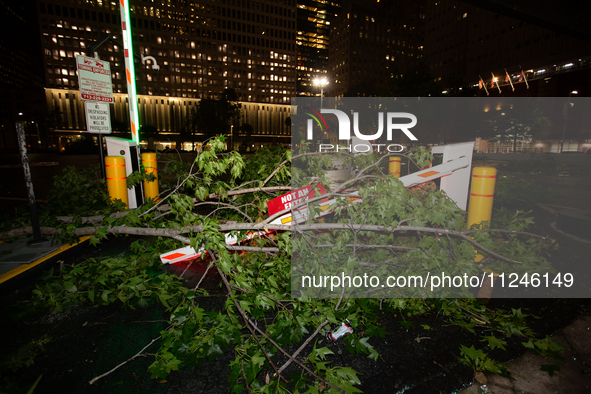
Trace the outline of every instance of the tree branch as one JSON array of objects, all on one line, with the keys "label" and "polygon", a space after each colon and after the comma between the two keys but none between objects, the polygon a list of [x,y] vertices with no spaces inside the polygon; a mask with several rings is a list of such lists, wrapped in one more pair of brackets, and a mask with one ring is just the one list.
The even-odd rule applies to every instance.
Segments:
[{"label": "tree branch", "polygon": [[312,376],[326,384],[345,394],[345,392],[319,376],[312,371],[298,360],[294,358],[272,339],[247,317],[246,313],[242,309],[239,304],[234,298],[231,286],[222,270],[216,265],[218,271],[227,290],[235,305],[253,336],[263,351],[269,362],[277,374],[279,378],[285,380],[276,368],[274,364],[270,361],[264,349],[258,340],[252,329],[256,330],[262,335],[281,352],[290,359],[298,364]]},{"label": "tree branch", "polygon": [[[374,225],[364,225],[336,223],[326,224],[328,223],[316,223],[314,224],[310,224],[298,225],[297,230],[293,229],[291,231],[320,230],[326,230],[345,229],[361,231],[396,232],[403,231],[424,232],[453,235],[469,242],[486,253],[492,256],[505,261],[518,264],[521,264],[521,262],[508,258],[496,253],[481,245],[465,234],[475,232],[475,230],[459,231],[437,228],[414,226],[402,226],[393,228],[384,226]],[[486,230],[490,232],[495,230]]]},{"label": "tree branch", "polygon": [[156,341],[161,338],[161,336],[157,336],[159,337],[155,338],[139,352],[135,355],[129,359],[121,363],[109,371],[92,379],[89,383],[91,385],[97,381],[98,380],[110,374],[122,366],[133,360],[139,356],[150,346]]},{"label": "tree branch", "polygon": [[328,325],[328,320],[325,320],[324,322],[319,325],[314,333],[308,337],[308,338],[292,355],[279,369],[279,372],[281,372],[287,368],[291,363],[299,354],[310,342],[320,331],[327,323]]},{"label": "tree branch", "polygon": [[[234,304],[240,313],[244,321],[246,326],[261,349],[267,360],[277,374],[278,378],[284,380],[287,384],[287,380],[281,375],[272,361],[253,330],[249,324],[249,320],[244,311],[240,306],[238,302],[234,299],[234,295],[232,291],[231,287],[225,275],[221,269],[217,264],[217,261],[215,256],[211,250],[209,250],[213,262],[216,266],[217,271],[222,279],[230,297],[232,299]],[[258,328],[255,325],[254,328]]]}]

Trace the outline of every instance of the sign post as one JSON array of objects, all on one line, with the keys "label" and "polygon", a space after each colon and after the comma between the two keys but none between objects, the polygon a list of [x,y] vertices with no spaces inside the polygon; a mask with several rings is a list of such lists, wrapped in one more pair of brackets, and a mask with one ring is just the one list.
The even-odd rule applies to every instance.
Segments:
[{"label": "sign post", "polygon": [[103,134],[110,134],[112,130],[111,128],[109,104],[100,102],[85,101],[84,105],[85,109],[87,129],[88,132],[94,134],[99,134],[98,136],[99,154],[103,179],[106,179],[106,175],[105,162],[103,148]]}]

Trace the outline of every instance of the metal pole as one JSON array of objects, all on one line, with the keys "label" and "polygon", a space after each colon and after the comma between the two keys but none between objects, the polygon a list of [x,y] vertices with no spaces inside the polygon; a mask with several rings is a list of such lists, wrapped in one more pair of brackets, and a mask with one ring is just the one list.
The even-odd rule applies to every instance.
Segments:
[{"label": "metal pole", "polygon": [[321,86],[321,102],[320,109],[322,109],[323,105],[323,86]]},{"label": "metal pole", "polygon": [[233,129],[233,125],[231,125],[230,142],[230,149],[228,150],[233,151],[234,149],[234,138]]},{"label": "metal pole", "polygon": [[40,228],[36,204],[28,157],[25,134],[25,129],[23,123],[16,123],[17,138],[23,167],[29,207],[30,211],[31,223],[33,230],[33,243],[38,243],[46,241],[46,239],[42,238]]},{"label": "metal pole", "polygon": [[99,152],[100,160],[100,164],[102,176],[102,180],[106,180],[106,174],[105,163],[103,147],[103,137],[102,133],[99,133],[98,138]]},{"label": "metal pole", "polygon": [[[564,122],[562,137],[560,151],[561,155],[563,152],[564,142],[567,125],[567,121],[568,117],[565,113],[565,117]],[[568,109],[567,108],[565,112],[568,111]]]},{"label": "metal pole", "polygon": [[571,107],[571,98],[573,93],[575,94],[579,93],[578,92],[574,90],[569,93],[568,101],[565,105],[563,112],[564,118],[564,122],[562,138],[561,143],[560,153],[562,154],[563,153],[563,149],[565,137],[565,135],[567,127],[568,113]]},{"label": "metal pole", "polygon": [[[102,133],[99,133],[98,138],[99,155],[102,178],[104,180],[106,180],[106,172],[104,155],[103,148],[103,137]],[[94,57],[95,59],[99,59],[98,53],[96,52],[92,52],[94,53]]]}]

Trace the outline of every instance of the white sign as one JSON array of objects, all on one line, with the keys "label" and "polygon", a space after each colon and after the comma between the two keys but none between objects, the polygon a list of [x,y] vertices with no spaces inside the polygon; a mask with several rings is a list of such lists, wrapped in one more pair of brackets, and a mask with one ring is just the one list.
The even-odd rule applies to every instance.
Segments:
[{"label": "white sign", "polygon": [[85,101],[85,106],[86,120],[87,126],[87,130],[89,133],[106,134],[111,134],[111,128],[109,104],[105,103]]},{"label": "white sign", "polygon": [[111,103],[114,102],[110,66],[109,62],[80,55],[76,57],[80,93],[82,100],[91,100]]}]

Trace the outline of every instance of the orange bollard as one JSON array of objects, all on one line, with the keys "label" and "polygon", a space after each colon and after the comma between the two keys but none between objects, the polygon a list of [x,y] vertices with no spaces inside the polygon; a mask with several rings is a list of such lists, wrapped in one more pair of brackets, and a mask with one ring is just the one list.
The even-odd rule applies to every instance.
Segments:
[{"label": "orange bollard", "polygon": [[125,203],[128,208],[128,193],[126,175],[125,159],[120,156],[106,156],[105,158],[106,176],[108,192],[112,200],[119,199]]},{"label": "orange bollard", "polygon": [[399,178],[400,176],[401,162],[401,157],[393,156],[389,158],[389,174],[392,174],[395,178]]},{"label": "orange bollard", "polygon": [[156,153],[142,153],[141,156],[142,160],[142,164],[146,173],[149,174],[153,173],[156,178],[153,182],[144,181],[144,194],[146,199],[157,199],[159,192]]}]

